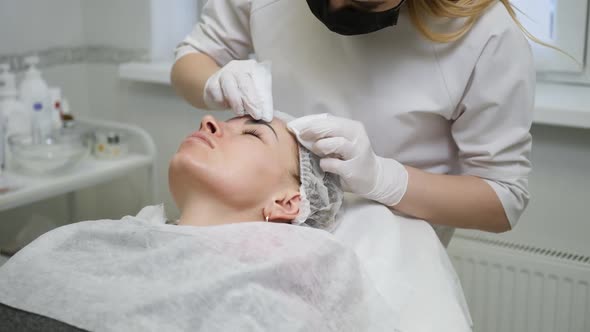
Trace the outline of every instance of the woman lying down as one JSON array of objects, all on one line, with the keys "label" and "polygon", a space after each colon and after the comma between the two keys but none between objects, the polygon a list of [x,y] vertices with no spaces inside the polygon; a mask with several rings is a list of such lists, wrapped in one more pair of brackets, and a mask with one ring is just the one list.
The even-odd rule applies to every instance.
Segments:
[{"label": "woman lying down", "polygon": [[88,221],[61,227],[42,236],[9,260],[0,270],[0,330],[189,331],[395,331],[398,323],[398,310],[387,304],[366,275],[356,255],[337,241],[328,231],[334,227],[335,216],[342,202],[342,194],[337,178],[320,170],[318,159],[297,143],[282,120],[276,119],[268,125],[243,116],[222,123],[208,115],[203,119],[200,129],[183,141],[169,165],[170,190],[182,214],[176,225],[165,224],[162,208],[146,207],[137,217],[126,217],[121,220]]}]

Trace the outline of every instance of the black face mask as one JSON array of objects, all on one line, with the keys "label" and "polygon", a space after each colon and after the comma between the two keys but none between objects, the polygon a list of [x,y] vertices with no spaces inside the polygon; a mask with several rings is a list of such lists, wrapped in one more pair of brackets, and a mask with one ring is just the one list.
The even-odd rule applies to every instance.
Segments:
[{"label": "black face mask", "polygon": [[396,25],[399,15],[400,8],[404,1],[394,8],[380,12],[367,12],[348,7],[334,11],[330,11],[329,4],[330,0],[307,0],[308,5],[314,15],[332,31],[342,35],[357,35],[366,34],[380,30],[384,28]]}]

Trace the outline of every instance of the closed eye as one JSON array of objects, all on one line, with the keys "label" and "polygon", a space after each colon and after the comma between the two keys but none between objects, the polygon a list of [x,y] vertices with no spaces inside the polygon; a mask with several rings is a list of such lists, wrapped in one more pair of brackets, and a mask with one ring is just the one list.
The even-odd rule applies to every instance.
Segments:
[{"label": "closed eye", "polygon": [[262,140],[261,138],[261,134],[258,130],[254,129],[247,129],[243,131],[242,134],[246,135],[250,135],[254,136],[259,139]]}]

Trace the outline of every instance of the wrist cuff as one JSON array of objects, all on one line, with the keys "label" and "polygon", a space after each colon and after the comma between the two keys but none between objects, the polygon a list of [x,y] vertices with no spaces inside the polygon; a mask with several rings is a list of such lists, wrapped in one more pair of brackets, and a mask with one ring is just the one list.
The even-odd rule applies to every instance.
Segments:
[{"label": "wrist cuff", "polygon": [[406,168],[400,163],[393,159],[377,157],[378,169],[378,173],[376,174],[377,182],[375,188],[365,197],[372,199],[390,207],[397,205],[403,198],[406,192],[408,184],[408,173]]}]

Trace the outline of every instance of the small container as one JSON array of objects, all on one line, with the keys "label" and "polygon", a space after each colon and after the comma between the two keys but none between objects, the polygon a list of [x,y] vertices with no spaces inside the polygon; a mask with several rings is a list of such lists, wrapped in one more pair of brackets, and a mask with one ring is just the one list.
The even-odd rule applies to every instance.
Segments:
[{"label": "small container", "polygon": [[84,133],[74,133],[67,135],[58,134],[50,137],[40,144],[35,144],[30,135],[15,134],[8,137],[8,144],[11,154],[11,160],[16,168],[26,174],[39,175],[59,174],[63,173],[83,160],[88,153],[88,148],[85,141],[85,137]]},{"label": "small container", "polygon": [[118,132],[97,132],[95,135],[95,140],[93,152],[96,158],[101,159],[117,159],[126,156],[128,153],[128,146],[127,142],[126,135]]}]

